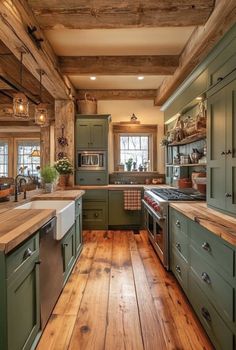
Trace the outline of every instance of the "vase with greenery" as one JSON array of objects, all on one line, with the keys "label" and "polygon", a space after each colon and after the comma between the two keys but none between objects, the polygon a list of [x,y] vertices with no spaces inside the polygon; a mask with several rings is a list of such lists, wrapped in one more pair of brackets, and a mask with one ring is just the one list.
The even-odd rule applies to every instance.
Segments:
[{"label": "vase with greenery", "polygon": [[127,171],[131,171],[132,166],[133,162],[133,160],[134,159],[130,158],[125,162],[127,170]]},{"label": "vase with greenery", "polygon": [[57,170],[52,166],[48,165],[41,169],[40,174],[43,181],[44,182],[45,192],[50,193],[53,191],[53,187],[54,183],[56,180],[58,176],[58,174]]},{"label": "vase with greenery", "polygon": [[64,187],[68,186],[69,178],[70,174],[74,173],[73,172],[73,167],[70,161],[67,157],[64,157],[58,160],[57,161],[54,166],[57,171],[59,174],[59,185],[60,187]]}]

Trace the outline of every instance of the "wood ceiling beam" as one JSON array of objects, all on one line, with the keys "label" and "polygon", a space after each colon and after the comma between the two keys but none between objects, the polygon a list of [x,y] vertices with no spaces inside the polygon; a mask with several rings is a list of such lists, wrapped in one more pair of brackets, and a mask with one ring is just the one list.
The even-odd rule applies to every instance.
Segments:
[{"label": "wood ceiling beam", "polygon": [[162,105],[188,76],[193,70],[207,55],[222,37],[236,21],[236,4],[235,0],[217,0],[215,9],[206,24],[202,27],[198,27],[193,33],[179,58],[179,65],[172,77],[167,77],[163,82],[157,91],[157,95],[155,99],[155,105]]},{"label": "wood ceiling beam", "polygon": [[162,55],[158,56],[91,56],[71,57],[63,56],[59,57],[60,69],[64,74],[71,75],[89,74],[110,75],[128,75],[132,74],[169,75],[173,74],[178,66],[179,60],[179,56],[173,55]]},{"label": "wood ceiling beam", "polygon": [[[23,63],[36,79],[39,80],[39,76],[38,69],[42,69],[45,73],[42,83],[45,88],[55,99],[67,99],[72,97],[72,86],[67,85],[59,71],[58,66],[58,60],[38,24],[26,0],[10,0],[8,1],[0,1],[0,38],[2,41],[19,60],[20,56],[19,48],[24,47],[27,52],[24,56]],[[32,28],[35,26],[37,30],[34,32],[36,37],[44,40],[41,43],[41,48],[37,48],[36,44],[29,35],[27,30],[28,26]]]},{"label": "wood ceiling beam", "polygon": [[28,0],[29,4],[32,8],[42,29],[50,29],[63,27],[73,29],[111,28],[153,27],[182,26],[192,26],[201,25],[205,23],[212,11],[214,6],[214,0],[194,0],[190,1],[184,0],[176,0],[172,1],[168,0],[128,0],[124,1],[110,0],[102,0],[98,1],[90,0],[83,0],[79,1],[69,0],[54,1],[50,0]]},{"label": "wood ceiling beam", "polygon": [[92,90],[81,90],[77,91],[77,99],[84,99],[86,93],[93,97],[97,100],[154,100],[154,99],[156,95],[156,90],[154,89],[136,90],[126,89],[128,90],[123,89],[109,90],[96,90],[90,89]]}]

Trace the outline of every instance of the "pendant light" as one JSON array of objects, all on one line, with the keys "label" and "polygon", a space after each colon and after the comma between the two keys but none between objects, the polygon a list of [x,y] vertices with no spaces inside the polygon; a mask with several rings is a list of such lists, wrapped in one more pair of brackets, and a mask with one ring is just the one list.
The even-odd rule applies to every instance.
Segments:
[{"label": "pendant light", "polygon": [[39,70],[40,78],[40,102],[35,108],[35,123],[38,125],[42,127],[48,126],[49,125],[49,121],[47,108],[46,104],[43,104],[42,101],[42,77],[44,73],[44,71],[43,70]]},{"label": "pendant light", "polygon": [[[13,116],[16,118],[24,119],[28,119],[29,117],[29,104],[28,99],[24,93],[23,92],[19,92],[19,93],[14,94],[13,101]],[[22,48],[20,52],[21,57],[20,68],[20,84],[22,87],[23,69],[23,55],[25,52]]]}]

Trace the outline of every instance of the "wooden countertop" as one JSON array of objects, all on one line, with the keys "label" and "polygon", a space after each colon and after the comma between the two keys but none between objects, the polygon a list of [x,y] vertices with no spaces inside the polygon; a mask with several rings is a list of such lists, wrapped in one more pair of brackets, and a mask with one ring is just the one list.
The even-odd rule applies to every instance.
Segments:
[{"label": "wooden countertop", "polygon": [[174,202],[169,204],[170,206],[182,213],[192,220],[198,222],[202,226],[209,230],[214,234],[220,237],[232,245],[236,246],[236,218],[223,214],[207,207],[206,203],[200,202]]},{"label": "wooden countertop", "polygon": [[53,217],[56,215],[56,211],[51,209],[26,209],[16,210],[12,209],[0,214],[0,251],[5,251],[3,252],[8,253],[33,234],[42,226],[46,223]]},{"label": "wooden countertop", "polygon": [[31,198],[31,200],[74,200],[78,199],[82,196],[84,195],[85,191],[83,190],[73,189],[75,190],[60,190],[50,193],[41,193],[36,195]]},{"label": "wooden countertop", "polygon": [[154,185],[154,184],[149,185],[143,184],[108,184],[110,185],[99,186],[95,185],[81,186],[75,186],[74,188],[80,189],[82,190],[101,189],[114,190],[118,190],[137,189],[141,189],[146,188],[144,189],[152,188],[156,188],[171,187],[163,184]]},{"label": "wooden countertop", "polygon": [[41,190],[34,190],[32,191],[28,191],[27,194],[27,199],[24,199],[23,196],[24,196],[23,193],[19,194],[18,197],[18,202],[14,202],[14,198],[15,197],[11,196],[10,201],[2,202],[0,202],[0,214],[4,212],[12,209],[18,206],[28,202],[31,201],[31,198],[36,195],[42,192],[39,191]]}]

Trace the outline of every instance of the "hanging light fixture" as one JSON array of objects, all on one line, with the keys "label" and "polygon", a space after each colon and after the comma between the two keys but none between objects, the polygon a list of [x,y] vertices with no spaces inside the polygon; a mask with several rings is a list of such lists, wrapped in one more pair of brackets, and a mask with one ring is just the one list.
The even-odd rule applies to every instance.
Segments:
[{"label": "hanging light fixture", "polygon": [[43,70],[39,70],[40,78],[40,102],[35,108],[35,123],[38,125],[42,127],[48,126],[49,125],[49,121],[47,108],[46,104],[43,104],[42,101],[42,77],[44,73],[44,71]]},{"label": "hanging light fixture", "polygon": [[[28,119],[29,117],[29,104],[28,99],[24,93],[23,92],[19,92],[19,93],[14,94],[13,101],[13,114],[15,118]],[[23,54],[26,53],[24,49],[22,48],[21,47],[20,53],[21,57],[20,68],[20,84],[22,87],[23,71]]]}]

